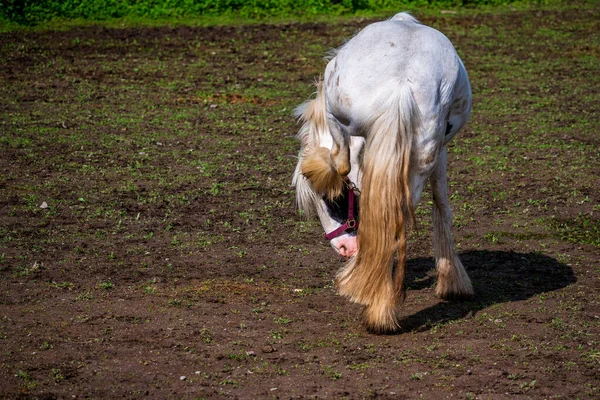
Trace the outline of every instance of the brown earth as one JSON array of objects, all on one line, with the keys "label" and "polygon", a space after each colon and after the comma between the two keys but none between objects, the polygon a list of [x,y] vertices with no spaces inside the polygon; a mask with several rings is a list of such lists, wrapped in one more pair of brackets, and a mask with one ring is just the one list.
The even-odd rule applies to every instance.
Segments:
[{"label": "brown earth", "polygon": [[396,335],[379,336],[366,333],[360,322],[361,308],[336,295],[332,277],[342,263],[328,246],[317,223],[300,219],[294,208],[294,193],[289,186],[297,149],[292,108],[310,96],[312,80],[323,70],[322,55],[371,21],[217,27],[106,28],[98,25],[59,31],[1,33],[0,77],[4,92],[0,112],[0,397],[7,398],[415,398],[594,398],[600,395],[599,216],[598,98],[599,15],[597,5],[583,3],[577,8],[500,12],[495,14],[423,16],[422,21],[443,31],[454,42],[470,73],[476,105],[471,121],[450,150],[450,190],[456,223],[455,239],[477,293],[472,301],[446,302],[434,297],[428,195],[420,203],[418,231],[412,233],[408,256],[407,299],[400,309],[402,330]]}]

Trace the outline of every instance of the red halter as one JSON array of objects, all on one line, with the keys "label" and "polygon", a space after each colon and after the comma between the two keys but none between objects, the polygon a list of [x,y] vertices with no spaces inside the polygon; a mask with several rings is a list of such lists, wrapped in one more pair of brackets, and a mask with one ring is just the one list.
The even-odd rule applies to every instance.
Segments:
[{"label": "red halter", "polygon": [[354,231],[358,229],[358,222],[354,218],[354,206],[355,196],[354,191],[358,190],[354,184],[347,179],[346,184],[348,191],[348,216],[346,222],[339,227],[333,231],[324,235],[327,240],[331,240],[340,236],[347,231],[350,230]]}]

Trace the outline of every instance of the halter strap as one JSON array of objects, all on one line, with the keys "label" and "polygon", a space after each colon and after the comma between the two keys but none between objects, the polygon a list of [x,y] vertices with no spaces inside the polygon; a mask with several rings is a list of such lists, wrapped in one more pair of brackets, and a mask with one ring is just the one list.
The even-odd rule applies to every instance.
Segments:
[{"label": "halter strap", "polygon": [[324,235],[327,240],[331,240],[340,236],[348,230],[354,230],[358,229],[358,222],[354,218],[354,200],[355,202],[354,185],[350,181],[347,185],[348,189],[348,217],[344,224],[339,227],[333,231]]}]

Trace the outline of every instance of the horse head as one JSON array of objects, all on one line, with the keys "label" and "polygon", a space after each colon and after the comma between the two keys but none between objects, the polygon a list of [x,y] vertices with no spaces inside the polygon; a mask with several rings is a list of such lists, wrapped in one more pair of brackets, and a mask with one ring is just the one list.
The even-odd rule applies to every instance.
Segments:
[{"label": "horse head", "polygon": [[[349,258],[357,253],[357,240],[356,233],[358,225],[359,210],[360,174],[360,161],[365,141],[362,137],[351,137],[347,147],[345,151],[349,154],[349,171],[344,177],[338,170],[338,166],[332,151],[335,147],[335,142],[329,132],[326,121],[322,120],[325,125],[318,126],[319,118],[315,118],[314,108],[316,104],[309,104],[300,108],[300,118],[304,120],[304,124],[298,135],[302,145],[293,179],[293,184],[296,189],[296,198],[298,207],[307,217],[316,213],[325,232],[325,237],[337,253],[344,257]],[[311,102],[319,102],[318,97]]]}]

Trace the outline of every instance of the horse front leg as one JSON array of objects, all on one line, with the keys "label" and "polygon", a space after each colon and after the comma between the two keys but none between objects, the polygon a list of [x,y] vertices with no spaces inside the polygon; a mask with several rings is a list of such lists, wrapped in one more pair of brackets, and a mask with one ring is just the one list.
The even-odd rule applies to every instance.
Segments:
[{"label": "horse front leg", "polygon": [[333,143],[331,153],[337,171],[342,177],[346,177],[350,172],[351,168],[350,155],[350,138],[348,134],[344,133],[335,119],[330,117],[328,120],[329,129],[333,139]]},{"label": "horse front leg", "polygon": [[456,252],[452,237],[452,213],[449,205],[447,191],[447,151],[445,146],[440,154],[430,180],[433,196],[433,203],[432,218],[434,234],[433,239],[434,252],[438,277],[435,291],[438,296],[445,299],[466,298],[473,296],[474,292],[470,279]]}]

